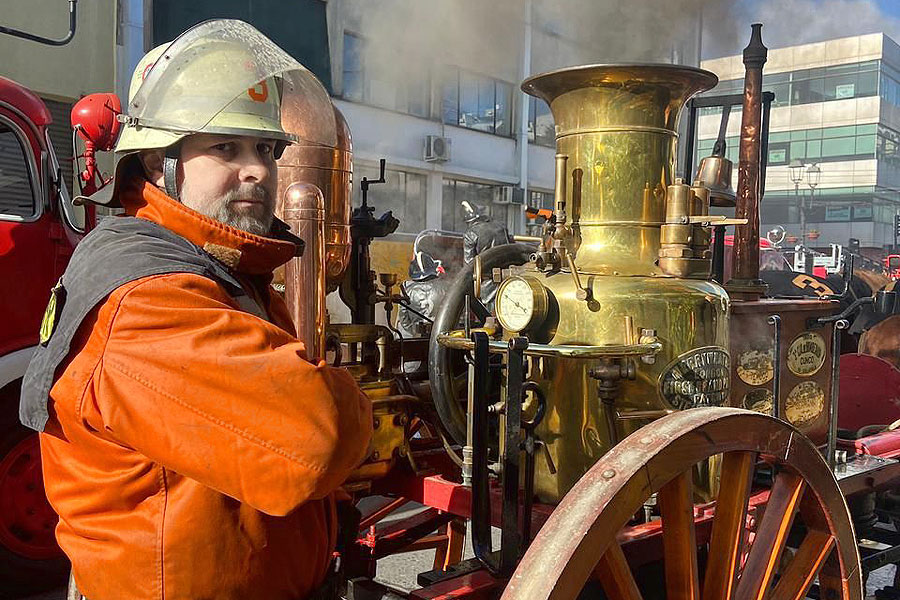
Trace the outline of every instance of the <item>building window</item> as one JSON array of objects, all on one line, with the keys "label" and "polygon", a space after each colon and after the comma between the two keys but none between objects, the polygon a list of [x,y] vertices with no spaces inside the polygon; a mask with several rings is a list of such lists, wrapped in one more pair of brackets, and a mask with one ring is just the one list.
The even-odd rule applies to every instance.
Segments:
[{"label": "building window", "polygon": [[534,97],[529,97],[528,140],[542,146],[555,147],[555,130],[553,118],[548,105],[541,99]]},{"label": "building window", "polygon": [[[765,91],[771,91],[775,94],[774,107],[792,105],[799,105],[827,101],[874,96],[879,94],[878,83],[880,70],[885,71],[881,61],[872,61],[770,74],[765,75],[763,81]],[[721,81],[710,93],[711,95],[743,93],[743,79]],[[900,105],[900,89],[887,91],[896,105]],[[882,73],[882,81],[892,78]],[[882,83],[882,96],[884,96],[886,84]],[[893,79],[900,80],[900,73]]]},{"label": "building window", "polygon": [[38,213],[32,182],[32,174],[29,167],[29,157],[22,143],[21,134],[10,125],[0,119],[0,217],[12,217],[17,220],[34,217]]},{"label": "building window", "polygon": [[[390,210],[401,222],[396,232],[403,233],[416,234],[425,229],[426,185],[426,175],[391,169],[385,169],[385,183],[369,186],[367,204],[375,208],[374,214],[376,218]],[[354,181],[359,182],[364,177],[376,181],[379,177],[379,170],[375,167],[354,165]],[[360,188],[358,184],[354,186],[353,199],[354,208],[360,206],[362,201]]]},{"label": "building window", "polygon": [[512,118],[511,102],[512,86],[508,83],[449,66],[444,69],[442,104],[442,117],[444,123],[455,125],[504,136],[510,136],[512,132],[511,124]]},{"label": "building window", "polygon": [[343,54],[343,87],[342,97],[347,100],[364,103],[426,118],[429,110],[429,78],[424,71],[417,73],[409,72],[405,74],[402,81],[394,81],[398,78],[366,65],[366,51],[367,41],[359,35],[345,31]]},{"label": "building window", "polygon": [[345,31],[344,35],[343,58],[343,81],[342,94],[345,99],[356,101],[363,101],[364,93],[363,38]]},{"label": "building window", "polygon": [[461,202],[467,200],[491,217],[506,226],[507,220],[508,205],[495,203],[494,199],[503,186],[490,185],[446,178],[443,182],[442,197],[442,213],[441,228],[449,231],[464,232],[468,225],[464,220],[464,215]]},{"label": "building window", "polygon": [[[876,124],[845,126],[771,133],[769,139],[768,164],[773,166],[784,165],[793,160],[809,162],[825,162],[872,159],[879,149],[879,157],[895,151],[896,143],[892,143],[887,134],[881,131],[876,135]],[[698,140],[696,161],[711,154],[715,140],[710,138]],[[736,136],[726,138],[727,158],[736,163],[740,139]],[[879,134],[885,141],[878,142]]]}]

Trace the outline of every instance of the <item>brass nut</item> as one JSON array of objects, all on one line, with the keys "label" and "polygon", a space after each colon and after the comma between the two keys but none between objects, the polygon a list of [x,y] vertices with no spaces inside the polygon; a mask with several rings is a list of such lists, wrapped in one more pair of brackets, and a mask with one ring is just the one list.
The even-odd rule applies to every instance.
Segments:
[{"label": "brass nut", "polygon": [[669,247],[664,247],[659,250],[659,258],[691,258],[693,254],[692,250],[688,247],[678,245],[674,245]]}]

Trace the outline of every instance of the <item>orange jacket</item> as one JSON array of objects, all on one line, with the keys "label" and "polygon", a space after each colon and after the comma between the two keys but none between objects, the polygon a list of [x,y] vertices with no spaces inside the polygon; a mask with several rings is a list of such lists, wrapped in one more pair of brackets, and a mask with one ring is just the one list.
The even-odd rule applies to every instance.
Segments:
[{"label": "orange jacket", "polygon": [[346,371],[308,362],[282,301],[269,287],[272,269],[292,257],[293,244],[250,235],[223,225],[182,206],[145,181],[127,186],[121,199],[129,214],[155,221],[202,247],[207,242],[241,252],[235,272],[256,292],[274,324],[240,310],[236,302],[214,281],[192,274],[176,273],[147,277],[119,287],[83,323],[50,394],[50,421],[40,437],[46,492],[60,518],[56,538],[72,562],[76,583],[89,600],[166,599],[301,599],[323,581],[336,540],[334,492],[364,457],[372,432],[371,405]]}]

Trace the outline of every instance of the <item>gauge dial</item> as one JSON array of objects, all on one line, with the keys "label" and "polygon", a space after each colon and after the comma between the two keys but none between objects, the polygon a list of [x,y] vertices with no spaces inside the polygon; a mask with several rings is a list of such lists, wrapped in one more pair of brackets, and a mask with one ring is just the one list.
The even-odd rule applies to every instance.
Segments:
[{"label": "gauge dial", "polygon": [[543,322],[547,314],[548,299],[547,292],[543,285],[533,278],[516,276],[505,280],[501,285],[497,294],[496,308],[498,318],[504,329],[517,333],[536,326]]}]

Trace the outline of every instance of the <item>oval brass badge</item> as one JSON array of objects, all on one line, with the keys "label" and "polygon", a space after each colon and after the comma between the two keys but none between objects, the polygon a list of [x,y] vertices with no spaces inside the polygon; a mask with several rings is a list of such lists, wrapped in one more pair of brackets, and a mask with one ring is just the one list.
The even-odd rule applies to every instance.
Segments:
[{"label": "oval brass badge", "polygon": [[826,356],[826,344],[821,335],[813,332],[806,332],[796,337],[791,343],[787,355],[787,365],[791,372],[802,377],[813,375],[823,366]]},{"label": "oval brass badge", "polygon": [[742,403],[744,408],[772,416],[773,411],[774,397],[772,390],[765,388],[759,388],[748,391],[743,398]]},{"label": "oval brass badge", "polygon": [[795,386],[788,395],[785,406],[785,416],[790,423],[796,426],[801,426],[809,423],[816,419],[823,411],[825,403],[825,391],[814,381],[804,381]]},{"label": "oval brass badge", "polygon": [[722,406],[728,398],[730,379],[730,356],[724,349],[719,347],[702,347],[682,354],[666,367],[660,378],[659,391],[662,397],[674,407],[680,410],[702,406]]},{"label": "oval brass badge", "polygon": [[762,385],[772,380],[774,373],[774,367],[773,362],[774,350],[770,348],[766,350],[753,349],[742,352],[738,357],[737,372],[741,380],[750,385],[755,386]]}]

